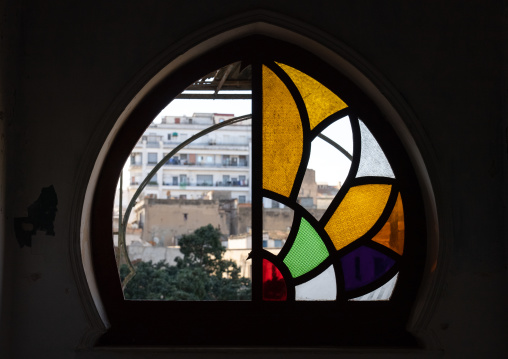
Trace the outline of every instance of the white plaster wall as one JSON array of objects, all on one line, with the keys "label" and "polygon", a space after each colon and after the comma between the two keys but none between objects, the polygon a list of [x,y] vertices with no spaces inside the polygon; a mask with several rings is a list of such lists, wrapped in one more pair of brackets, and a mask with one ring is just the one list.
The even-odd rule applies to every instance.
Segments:
[{"label": "white plaster wall", "polygon": [[128,247],[129,258],[133,261],[138,259],[144,262],[152,261],[153,264],[163,261],[171,265],[175,265],[175,261],[176,257],[184,258],[180,251],[178,247],[163,247],[141,246],[134,246],[136,245]]}]

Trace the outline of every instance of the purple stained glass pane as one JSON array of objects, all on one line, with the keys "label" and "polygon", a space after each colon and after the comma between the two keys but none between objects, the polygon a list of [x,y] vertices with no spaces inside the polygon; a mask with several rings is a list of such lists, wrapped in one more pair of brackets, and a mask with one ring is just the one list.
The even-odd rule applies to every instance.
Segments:
[{"label": "purple stained glass pane", "polygon": [[395,261],[391,258],[369,247],[362,246],[341,258],[342,265],[344,274],[345,288],[346,291],[362,287],[376,280],[384,274],[394,265]]}]

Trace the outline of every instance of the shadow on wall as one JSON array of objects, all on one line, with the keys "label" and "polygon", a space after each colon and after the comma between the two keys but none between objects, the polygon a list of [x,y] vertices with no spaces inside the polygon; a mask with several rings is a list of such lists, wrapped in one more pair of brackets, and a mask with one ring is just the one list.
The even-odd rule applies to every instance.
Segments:
[{"label": "shadow on wall", "polygon": [[16,238],[21,248],[25,246],[31,247],[32,241],[32,235],[35,235],[38,230],[43,231],[45,230],[47,235],[55,236],[54,227],[54,220],[56,216],[58,200],[54,187],[52,185],[47,187],[42,188],[41,193],[37,200],[27,208],[28,213],[28,217],[20,217],[14,218],[14,226]]}]

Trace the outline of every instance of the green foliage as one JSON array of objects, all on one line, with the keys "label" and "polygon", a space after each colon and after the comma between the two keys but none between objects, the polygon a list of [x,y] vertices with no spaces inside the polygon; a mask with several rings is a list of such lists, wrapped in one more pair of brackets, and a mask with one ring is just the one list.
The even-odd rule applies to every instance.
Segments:
[{"label": "green foliage", "polygon": [[[126,299],[169,300],[247,300],[251,298],[251,290],[250,279],[240,277],[240,271],[235,262],[223,258],[226,249],[221,245],[220,232],[209,225],[197,229],[194,233],[182,237],[179,243],[183,258],[177,257],[175,266],[170,266],[162,261],[155,264],[151,262],[140,262],[135,265],[136,274],[127,285],[124,294]],[[120,267],[120,276],[122,280],[127,276],[129,271],[126,265]]]}]

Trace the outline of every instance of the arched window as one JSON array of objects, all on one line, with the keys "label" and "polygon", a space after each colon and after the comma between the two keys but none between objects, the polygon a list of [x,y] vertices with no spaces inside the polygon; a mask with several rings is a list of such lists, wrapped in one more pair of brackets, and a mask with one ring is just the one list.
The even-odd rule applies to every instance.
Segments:
[{"label": "arched window", "polygon": [[[425,218],[418,180],[400,140],[374,103],[352,82],[334,68],[314,55],[293,45],[260,36],[254,36],[222,46],[187,64],[166,78],[138,104],[125,123],[106,158],[94,197],[92,232],[94,269],[100,291],[111,325],[109,331],[100,338],[100,344],[199,345],[416,345],[416,341],[405,329],[423,271],[426,243]],[[141,133],[165,105],[179,94],[192,82],[213,70],[237,61],[252,66],[252,301],[214,302],[130,301],[123,298],[112,241],[111,206],[119,173]],[[349,161],[349,172],[337,193],[333,193],[322,214],[312,210],[301,191],[313,150],[320,142],[328,146],[324,161],[332,168],[336,157]],[[263,198],[286,205],[293,213],[292,227],[284,245],[277,255],[263,249]],[[349,128],[352,145],[348,150],[335,136],[337,127]]]}]

